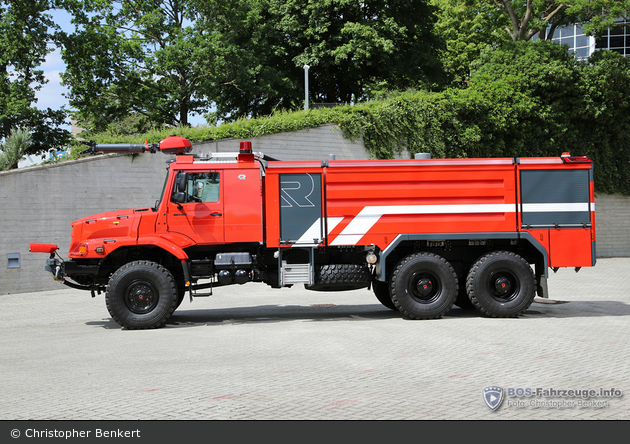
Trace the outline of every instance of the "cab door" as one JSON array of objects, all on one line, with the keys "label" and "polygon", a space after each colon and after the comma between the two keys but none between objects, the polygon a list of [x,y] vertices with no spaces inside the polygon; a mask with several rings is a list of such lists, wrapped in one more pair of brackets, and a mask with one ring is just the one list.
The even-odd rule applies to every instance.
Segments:
[{"label": "cab door", "polygon": [[195,172],[178,172],[168,205],[167,222],[168,231],[181,234],[190,238],[197,244],[224,244],[224,221],[223,176],[222,171],[215,170]]}]

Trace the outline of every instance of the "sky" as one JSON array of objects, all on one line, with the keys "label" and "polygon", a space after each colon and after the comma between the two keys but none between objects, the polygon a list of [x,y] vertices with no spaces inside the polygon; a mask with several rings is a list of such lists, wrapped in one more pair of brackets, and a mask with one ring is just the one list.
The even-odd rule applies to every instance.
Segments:
[{"label": "sky", "polygon": [[[40,109],[45,109],[50,108],[55,110],[60,108],[65,105],[69,109],[68,100],[62,95],[69,90],[61,84],[61,79],[60,75],[66,68],[61,56],[60,50],[56,49],[46,57],[46,61],[39,68],[43,70],[48,83],[44,85],[40,91],[36,92],[36,97],[38,100],[35,106]],[[69,14],[63,11],[56,10],[51,14],[57,24],[67,31],[71,31],[73,28],[71,24]],[[190,124],[193,126],[206,123],[205,119],[201,116],[191,116],[189,118]],[[70,131],[70,124],[63,127]]]},{"label": "sky", "polygon": [[[65,65],[61,57],[61,52],[57,49],[46,56],[46,60],[39,68],[43,70],[48,83],[44,85],[40,91],[36,92],[37,103],[36,107],[40,109],[58,109],[64,105],[68,108],[68,101],[62,94],[68,90],[61,85],[60,73],[65,69]],[[70,18],[68,14],[62,11],[56,11],[52,14],[56,23],[62,26],[66,30],[71,30]]]}]

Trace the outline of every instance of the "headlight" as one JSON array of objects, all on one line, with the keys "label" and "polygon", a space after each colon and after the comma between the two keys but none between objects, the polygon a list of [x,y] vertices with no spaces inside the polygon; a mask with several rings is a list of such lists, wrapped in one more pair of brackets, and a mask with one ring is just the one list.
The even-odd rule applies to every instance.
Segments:
[{"label": "headlight", "polygon": [[366,256],[366,260],[368,264],[372,265],[376,263],[378,259],[376,255],[373,253],[368,253]]}]

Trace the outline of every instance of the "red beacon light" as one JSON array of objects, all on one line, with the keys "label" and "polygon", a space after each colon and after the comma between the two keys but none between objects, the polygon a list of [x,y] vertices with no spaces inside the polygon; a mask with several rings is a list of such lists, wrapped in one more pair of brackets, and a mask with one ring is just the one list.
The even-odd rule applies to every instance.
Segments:
[{"label": "red beacon light", "polygon": [[253,162],[255,159],[252,148],[252,141],[240,141],[240,148],[238,158],[239,163],[242,162]]},{"label": "red beacon light", "polygon": [[188,153],[192,150],[192,146],[189,140],[185,138],[173,135],[166,138],[159,143],[159,147],[162,152],[166,154],[174,154],[179,155]]},{"label": "red beacon light", "polygon": [[247,154],[249,154],[253,152],[252,149],[252,142],[248,141],[241,141],[240,144],[240,153]]}]

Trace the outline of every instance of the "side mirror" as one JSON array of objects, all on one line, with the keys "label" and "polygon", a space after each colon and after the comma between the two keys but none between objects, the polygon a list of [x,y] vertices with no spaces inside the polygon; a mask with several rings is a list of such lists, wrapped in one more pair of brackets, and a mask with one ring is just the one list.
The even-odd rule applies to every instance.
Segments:
[{"label": "side mirror", "polygon": [[172,197],[172,201],[179,204],[187,202],[186,201],[186,193],[184,192],[176,192],[178,193],[174,193]]},{"label": "side mirror", "polygon": [[178,172],[176,179],[176,183],[177,191],[184,193],[186,190],[188,179],[188,175],[189,174],[180,172],[179,174]]}]

